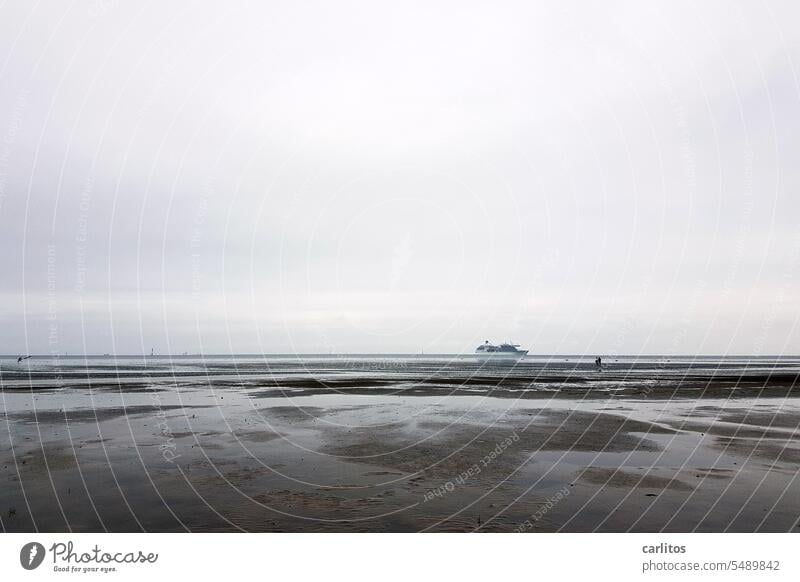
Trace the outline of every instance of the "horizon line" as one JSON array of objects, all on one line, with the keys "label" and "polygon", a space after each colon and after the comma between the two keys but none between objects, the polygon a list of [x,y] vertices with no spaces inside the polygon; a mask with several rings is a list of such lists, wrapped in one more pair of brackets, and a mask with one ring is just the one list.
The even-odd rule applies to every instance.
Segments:
[{"label": "horizon line", "polygon": [[[322,357],[353,356],[388,356],[421,357],[473,356],[474,352],[433,352],[429,353],[411,352],[259,352],[225,353],[221,352],[209,353],[191,353],[185,352],[174,354],[125,353],[43,354],[0,354],[0,358],[17,358],[22,357],[27,359],[40,358],[52,359],[57,358],[91,358],[114,357],[175,358],[206,357],[269,357],[284,356],[299,357],[303,356]],[[678,358],[743,357],[753,358],[788,357],[796,357],[800,358],[800,354],[748,354],[744,353],[726,354],[711,353],[687,354],[644,353],[640,354],[611,354],[600,352],[586,352],[584,353],[551,353],[529,354],[524,357],[594,357],[615,358],[668,357]]]}]

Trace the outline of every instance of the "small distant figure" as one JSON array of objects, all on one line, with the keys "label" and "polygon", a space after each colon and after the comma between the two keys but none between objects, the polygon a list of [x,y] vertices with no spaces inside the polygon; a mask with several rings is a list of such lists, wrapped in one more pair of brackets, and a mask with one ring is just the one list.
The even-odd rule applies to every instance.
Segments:
[{"label": "small distant figure", "polygon": [[602,370],[602,358],[598,356],[595,360],[595,364],[598,370]]},{"label": "small distant figure", "polygon": [[23,356],[18,357],[17,362],[20,363],[23,361],[28,359],[32,357],[29,354],[28,356],[21,357]]}]

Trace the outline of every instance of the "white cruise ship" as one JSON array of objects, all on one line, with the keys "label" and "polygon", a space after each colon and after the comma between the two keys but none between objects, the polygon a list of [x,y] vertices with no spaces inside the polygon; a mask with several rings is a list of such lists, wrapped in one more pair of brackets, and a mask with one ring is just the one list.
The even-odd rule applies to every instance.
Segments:
[{"label": "white cruise ship", "polygon": [[478,346],[475,351],[475,356],[482,361],[492,361],[496,360],[509,361],[518,361],[524,358],[529,350],[519,350],[519,344],[507,343],[502,343],[498,345],[491,344],[487,339],[485,343]]}]

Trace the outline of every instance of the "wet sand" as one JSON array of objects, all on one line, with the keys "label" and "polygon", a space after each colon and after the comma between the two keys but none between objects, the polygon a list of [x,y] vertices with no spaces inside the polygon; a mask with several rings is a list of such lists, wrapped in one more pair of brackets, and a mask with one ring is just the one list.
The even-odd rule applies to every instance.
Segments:
[{"label": "wet sand", "polygon": [[789,373],[764,383],[763,378],[730,384],[726,379],[695,381],[707,388],[626,377],[620,390],[611,379],[607,390],[583,389],[570,382],[556,390],[515,391],[509,382],[499,388],[495,376],[469,375],[469,382],[416,381],[407,370],[393,370],[390,377],[368,371],[332,384],[315,378],[224,378],[202,383],[190,378],[134,374],[135,381],[61,385],[9,383],[3,387],[0,423],[0,522],[4,531],[633,531],[800,531],[800,401]]}]

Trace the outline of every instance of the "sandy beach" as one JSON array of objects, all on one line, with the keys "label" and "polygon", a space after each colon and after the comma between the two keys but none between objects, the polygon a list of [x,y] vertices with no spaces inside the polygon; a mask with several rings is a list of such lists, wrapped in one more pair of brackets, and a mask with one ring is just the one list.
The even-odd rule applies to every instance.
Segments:
[{"label": "sandy beach", "polygon": [[673,367],[623,363],[597,374],[581,362],[535,363],[510,370],[485,370],[470,364],[419,363],[372,366],[371,360],[262,366],[259,362],[136,362],[102,364],[79,362],[40,362],[21,370],[4,361],[0,437],[0,522],[4,531],[386,531],[577,532],[800,531],[800,398],[795,367],[711,366],[712,372],[677,362]]}]

